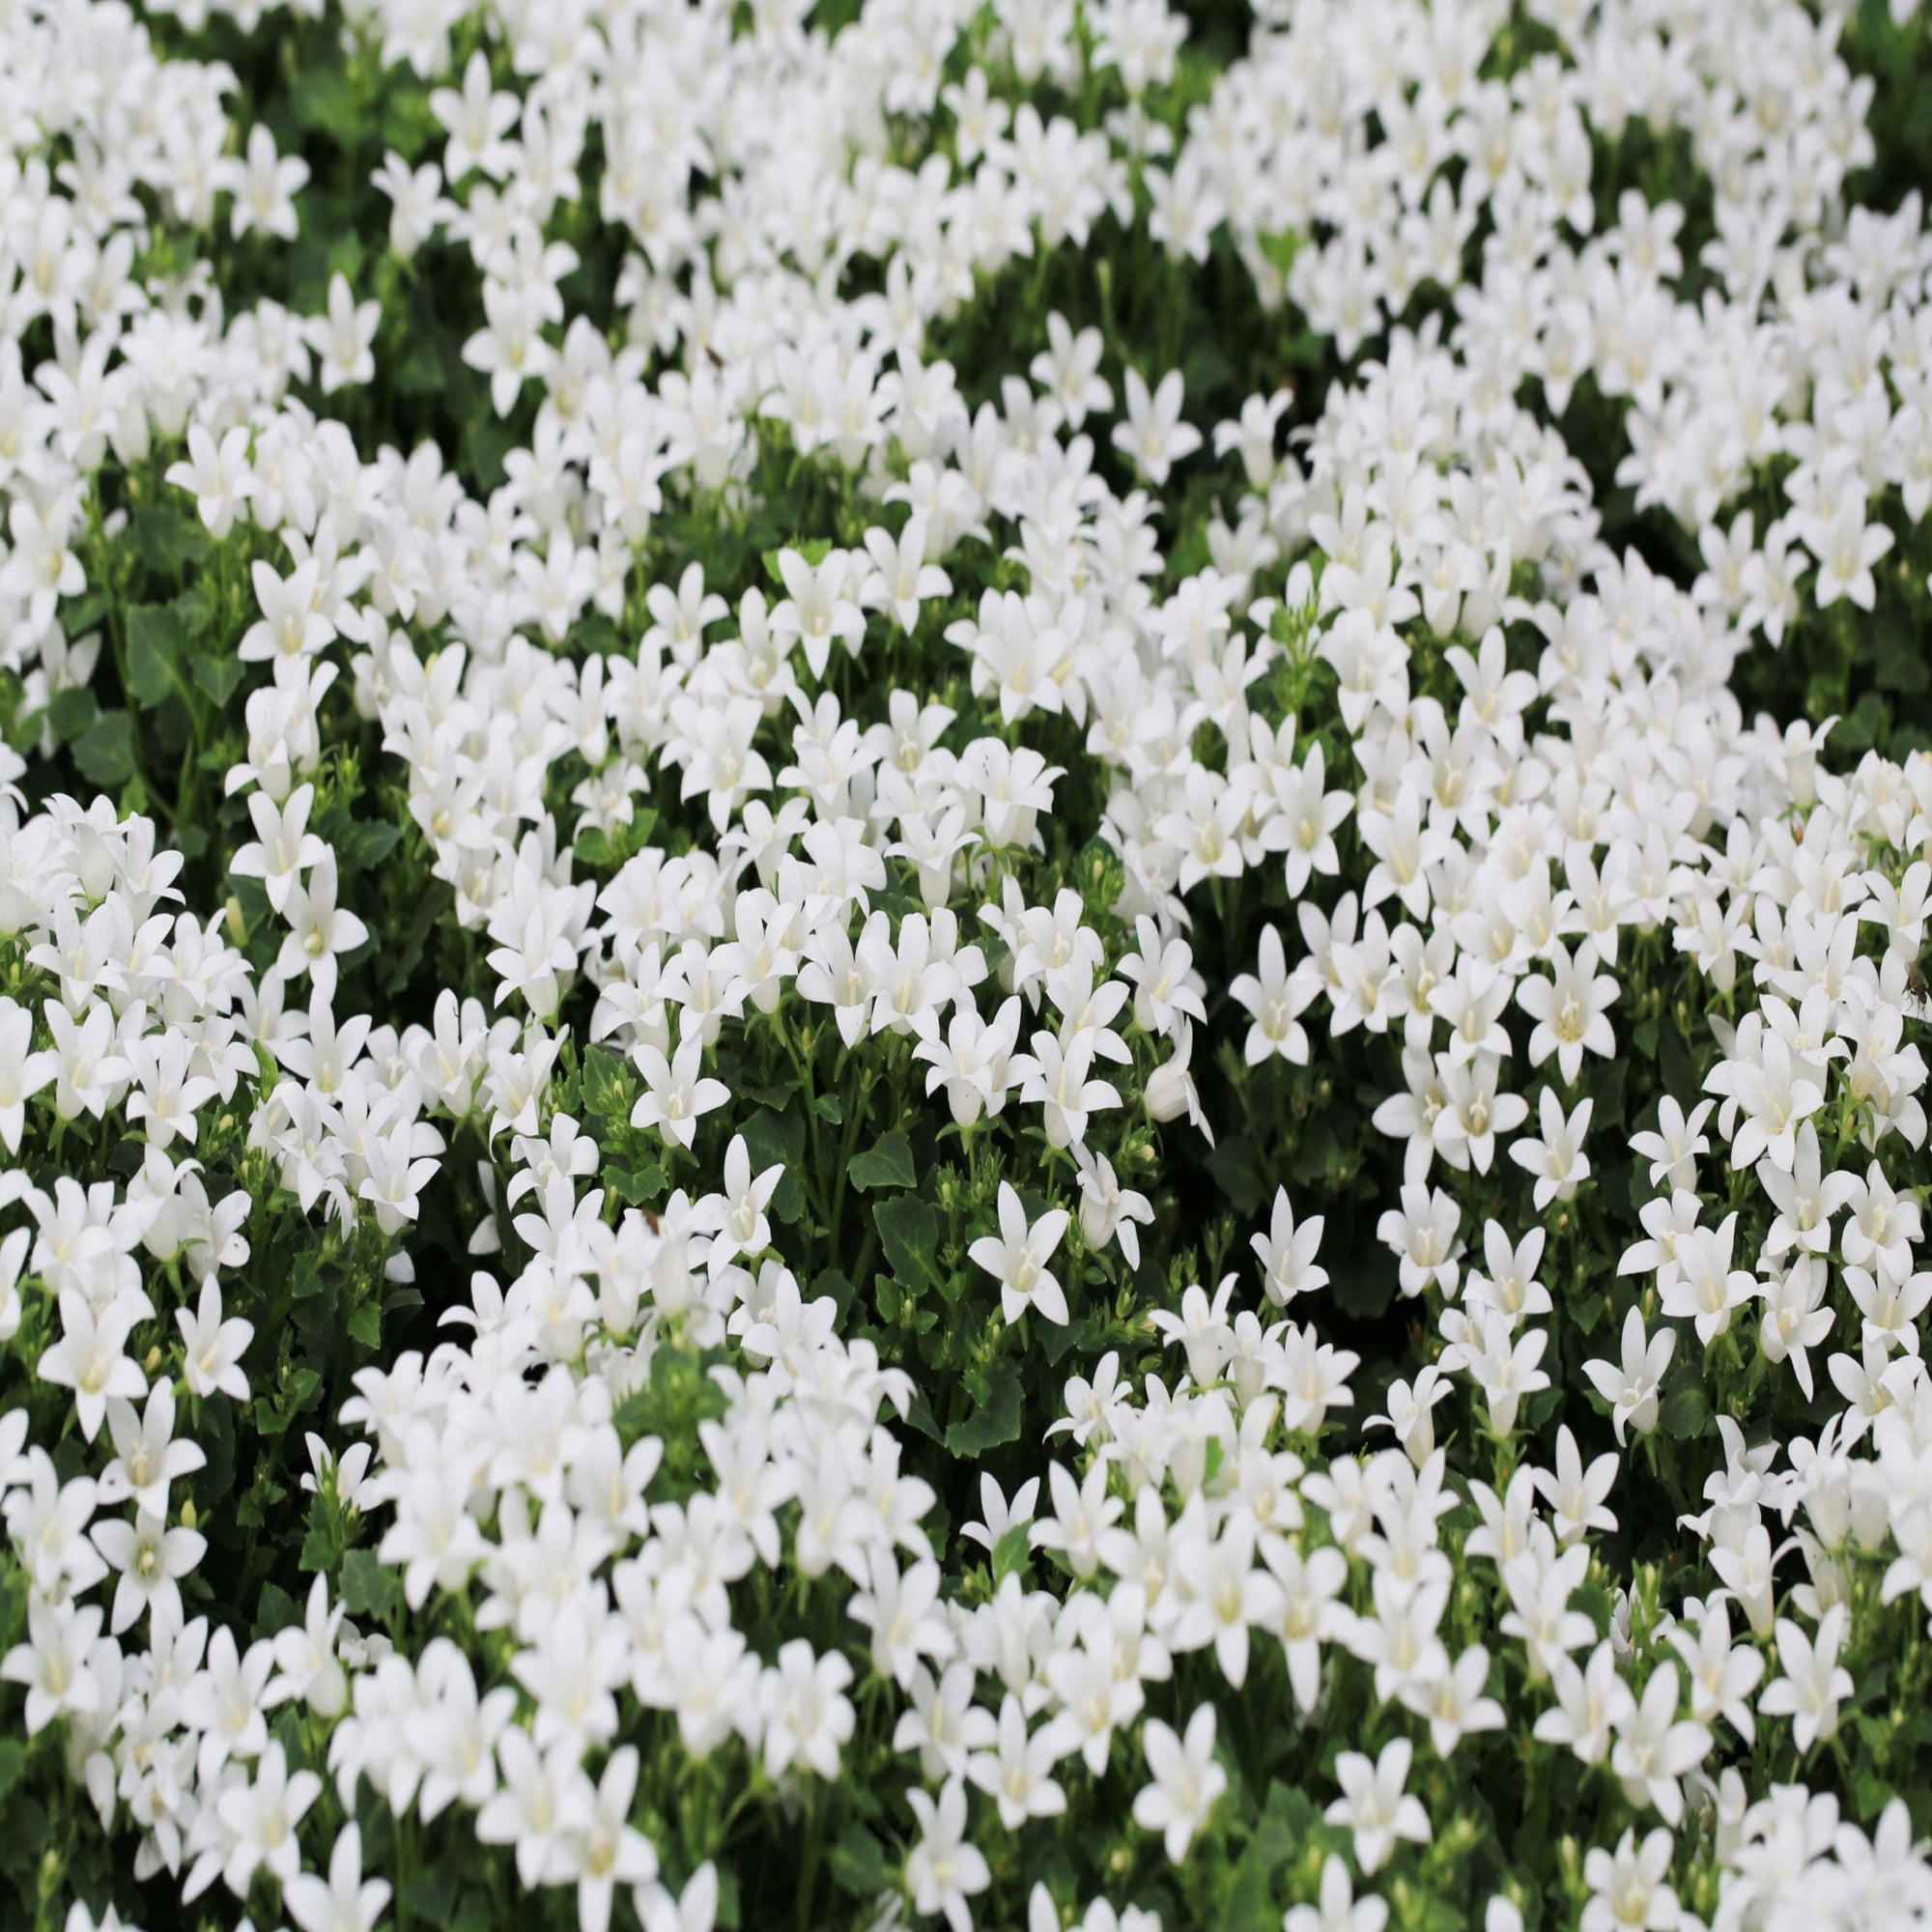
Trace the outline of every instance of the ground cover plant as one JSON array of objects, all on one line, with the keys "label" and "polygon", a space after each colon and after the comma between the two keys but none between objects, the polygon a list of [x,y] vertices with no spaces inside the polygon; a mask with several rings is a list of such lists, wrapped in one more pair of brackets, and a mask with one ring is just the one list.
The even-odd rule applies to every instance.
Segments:
[{"label": "ground cover plant", "polygon": [[0,38],[0,1923],[77,1932],[979,1927],[1029,1932],[1406,1932],[1914,1926],[1932,1917],[1932,1385],[1923,1367],[1932,605],[1932,56],[1912,0],[1278,0],[1176,8],[1164,0],[355,0],[347,6],[11,0]]}]

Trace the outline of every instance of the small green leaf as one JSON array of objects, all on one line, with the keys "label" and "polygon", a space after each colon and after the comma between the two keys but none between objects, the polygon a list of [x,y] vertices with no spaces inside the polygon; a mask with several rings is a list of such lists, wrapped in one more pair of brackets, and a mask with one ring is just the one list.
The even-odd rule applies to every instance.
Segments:
[{"label": "small green leaf", "polygon": [[1298,231],[1270,231],[1260,234],[1257,239],[1263,254],[1285,280],[1307,241],[1306,235]]},{"label": "small green leaf", "polygon": [[137,606],[128,612],[128,651],[129,694],[145,705],[157,705],[179,687],[184,635],[181,619],[169,605]]},{"label": "small green leaf", "polygon": [[585,1050],[581,1084],[585,1113],[611,1125],[628,1125],[630,1113],[639,1090],[636,1076],[624,1057],[601,1045],[591,1045]]},{"label": "small green leaf", "polygon": [[609,1191],[619,1201],[628,1207],[643,1207],[660,1198],[665,1191],[666,1178],[663,1168],[655,1161],[640,1169],[635,1170],[616,1168],[606,1170],[604,1178]]},{"label": "small green leaf", "polygon": [[197,582],[188,586],[174,602],[173,608],[178,614],[186,638],[199,639],[213,627],[216,613],[216,600],[211,587],[205,582]]},{"label": "small green leaf", "polygon": [[196,684],[219,706],[225,706],[242,680],[246,668],[238,657],[206,652],[195,655],[192,661],[192,673]]},{"label": "small green leaf", "polygon": [[344,872],[361,872],[375,867],[392,851],[402,837],[401,827],[393,822],[378,821],[357,821],[348,828],[346,835],[333,840]]},{"label": "small green leaf", "polygon": [[370,1550],[358,1549],[350,1551],[343,1561],[340,1590],[341,1599],[349,1615],[387,1622],[403,1603],[403,1583],[396,1572],[380,1563]]},{"label": "small green leaf", "polygon": [[910,1290],[918,1285],[939,1285],[941,1279],[937,1258],[941,1225],[937,1211],[928,1204],[911,1195],[897,1194],[876,1202],[872,1214],[886,1256],[901,1288]]},{"label": "small green leaf", "polygon": [[418,1869],[412,1874],[404,1887],[403,1898],[412,1917],[437,1926],[447,1925],[454,1908],[460,1881],[458,1870],[452,1861],[444,1860]]},{"label": "small green leaf", "polygon": [[273,1635],[281,1630],[301,1621],[301,1614],[291,1593],[270,1581],[264,1585],[254,1620],[253,1637],[257,1640]]},{"label": "small green leaf", "polygon": [[1009,1574],[1024,1573],[1030,1560],[1032,1523],[1020,1522],[1012,1525],[999,1538],[992,1552],[992,1568],[996,1583]]},{"label": "small green leaf", "polygon": [[1691,1440],[1702,1435],[1710,1427],[1711,1411],[1698,1369],[1689,1362],[1680,1362],[1664,1377],[1659,1418],[1660,1426],[1665,1435],[1678,1440]]},{"label": "small green leaf", "polygon": [[891,1887],[893,1881],[879,1840],[862,1826],[855,1824],[847,1829],[833,1848],[830,1862],[832,1876],[840,1889],[850,1894],[869,1901]]},{"label": "small green leaf", "polygon": [[152,571],[171,578],[179,575],[186,565],[205,556],[211,545],[208,533],[197,518],[153,504],[133,510],[128,532],[135,553]]},{"label": "small green leaf", "polygon": [[1243,1135],[1236,1135],[1221,1142],[1208,1156],[1205,1164],[1220,1189],[1240,1215],[1250,1218],[1258,1213],[1268,1191],[1253,1142]]},{"label": "small green leaf", "polygon": [[852,1185],[863,1192],[886,1188],[912,1188],[917,1180],[911,1144],[904,1132],[895,1129],[882,1136],[872,1148],[855,1157],[850,1165],[849,1176]]},{"label": "small green leaf", "polygon": [[71,686],[55,694],[47,705],[46,720],[55,736],[64,742],[70,742],[83,734],[99,716],[99,706],[91,690],[84,686]]},{"label": "small green leaf", "polygon": [[817,1096],[815,1108],[819,1116],[831,1124],[839,1125],[843,1122],[842,1104],[838,1095],[828,1094]]},{"label": "small green leaf", "polygon": [[976,1459],[989,1449],[1018,1439],[1020,1433],[1020,1393],[1018,1373],[1011,1362],[1003,1360],[992,1363],[984,1375],[988,1392],[970,1416],[950,1425],[945,1435],[948,1453],[965,1459]]},{"label": "small green leaf", "polygon": [[769,1090],[740,1089],[751,1098],[764,1091],[766,1103],[748,1118],[742,1127],[753,1173],[757,1175],[776,1165],[783,1170],[771,1203],[772,1215],[782,1225],[795,1225],[806,1210],[806,1192],[802,1178],[806,1146],[806,1122],[786,1092],[777,1093],[775,1106]]},{"label": "small green leaf", "polygon": [[131,719],[126,711],[116,709],[102,713],[73,746],[74,761],[82,774],[104,791],[126,784],[137,769]]}]

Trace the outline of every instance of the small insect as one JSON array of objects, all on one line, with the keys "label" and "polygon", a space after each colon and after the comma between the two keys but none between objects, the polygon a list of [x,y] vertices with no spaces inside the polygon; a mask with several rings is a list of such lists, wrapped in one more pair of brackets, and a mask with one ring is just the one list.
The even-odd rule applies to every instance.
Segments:
[{"label": "small insect", "polygon": [[1932,989],[1928,986],[1922,966],[1915,960],[1906,970],[1906,993],[1908,1005],[1918,1018],[1932,1018]]},{"label": "small insect", "polygon": [[726,366],[724,360],[716,349],[708,343],[704,345],[704,352],[711,362],[717,369],[724,370]]}]

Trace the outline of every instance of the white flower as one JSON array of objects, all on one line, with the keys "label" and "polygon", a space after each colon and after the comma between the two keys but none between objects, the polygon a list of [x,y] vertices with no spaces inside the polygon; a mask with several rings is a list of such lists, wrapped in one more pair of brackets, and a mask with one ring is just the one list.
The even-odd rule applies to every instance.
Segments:
[{"label": "white flower", "polygon": [[795,639],[802,642],[812,678],[823,679],[834,640],[841,641],[855,658],[865,634],[865,616],[853,593],[861,587],[850,553],[833,549],[814,566],[798,550],[781,550],[778,562],[787,596],[774,608],[769,618],[773,635],[781,639]]},{"label": "white flower", "polygon": [[1663,1882],[1673,1856],[1671,1833],[1662,1829],[1650,1832],[1638,1848],[1633,1828],[1627,1828],[1613,1853],[1597,1846],[1584,1855],[1584,1878],[1592,1892],[1579,1920],[1579,1932],[1630,1932],[1630,1928],[1642,1928],[1642,1932],[1673,1932],[1684,1921],[1674,1890]]},{"label": "white flower", "polygon": [[902,632],[911,633],[918,628],[921,602],[952,594],[952,580],[937,563],[927,561],[928,523],[923,513],[914,512],[895,540],[885,528],[873,527],[866,532],[865,547],[872,565],[871,573],[861,586],[858,600],[862,605],[886,611]]},{"label": "white flower", "polygon": [[644,1932],[713,1932],[719,1898],[719,1883],[715,1864],[707,1860],[691,1877],[675,1899],[660,1882],[639,1889],[634,1896]]},{"label": "white flower", "polygon": [[1001,1180],[998,1196],[999,1236],[980,1236],[968,1250],[970,1261],[999,1280],[1004,1317],[1009,1323],[1017,1322],[1032,1308],[1044,1320],[1064,1326],[1069,1320],[1068,1305],[1058,1279],[1045,1267],[1067,1229],[1070,1216],[1065,1209],[1050,1209],[1030,1225],[1017,1193],[1008,1181]]},{"label": "white flower", "polygon": [[1138,1269],[1141,1262],[1138,1225],[1151,1225],[1154,1219],[1153,1207],[1145,1195],[1122,1186],[1107,1154],[1091,1152],[1084,1143],[1073,1149],[1079,1167],[1081,1193],[1080,1220],[1083,1237],[1097,1254],[1116,1238],[1129,1268]]},{"label": "white flower", "polygon": [[1032,1818],[1058,1816],[1066,1809],[1065,1790],[1050,1774],[1062,1755],[1062,1733],[1049,1723],[1029,1735],[1027,1719],[1019,1699],[1009,1691],[1002,1702],[993,1747],[973,1753],[966,1764],[967,1780],[994,1799],[1003,1828],[1017,1833]]},{"label": "white flower", "polygon": [[321,838],[306,829],[314,795],[314,785],[305,783],[296,788],[280,806],[259,789],[248,797],[248,809],[258,838],[238,847],[228,865],[234,876],[261,878],[271,907],[278,913],[285,911],[292,891],[299,885],[301,874],[329,857],[329,850]]},{"label": "white flower", "polygon": [[300,1932],[373,1932],[393,1892],[389,1882],[379,1877],[363,1880],[359,1828],[352,1821],[338,1834],[330,1857],[328,1881],[301,1871],[286,1882],[284,1891],[285,1906]]},{"label": "white flower", "polygon": [[197,1532],[181,1526],[168,1528],[160,1518],[141,1510],[132,1525],[116,1519],[95,1523],[89,1533],[104,1559],[119,1576],[109,1630],[116,1636],[148,1611],[179,1622],[183,1610],[178,1581],[198,1567],[207,1543]]},{"label": "white flower", "polygon": [[1412,1760],[1413,1747],[1406,1737],[1391,1740],[1373,1762],[1363,1753],[1346,1750],[1337,1760],[1336,1774],[1344,1795],[1327,1805],[1326,1821],[1352,1831],[1356,1860],[1365,1875],[1371,1875],[1388,1861],[1399,1839],[1427,1844],[1432,1834],[1429,1820],[1420,1801],[1404,1790]]},{"label": "white flower", "polygon": [[577,1843],[579,1932],[608,1932],[615,1886],[641,1887],[657,1877],[658,1860],[651,1844],[630,1822],[639,1776],[639,1758],[635,1746],[621,1745],[606,1762]]},{"label": "white flower", "polygon": [[1699,1102],[1687,1118],[1676,1098],[1666,1094],[1659,1099],[1659,1128],[1631,1136],[1631,1151],[1649,1162],[1648,1177],[1651,1185],[1668,1192],[1680,1189],[1694,1190],[1696,1157],[1711,1151],[1709,1139],[1701,1130],[1716,1103],[1709,1099]]},{"label": "white flower", "polygon": [[795,1638],[781,1646],[776,1664],[765,1672],[760,1690],[765,1712],[765,1762],[767,1775],[776,1780],[794,1761],[830,1782],[838,1776],[840,1748],[853,1736],[856,1720],[852,1705],[843,1693],[854,1678],[851,1665],[842,1654],[834,1650],[817,1657],[807,1639]]},{"label": "white flower", "polygon": [[46,1603],[36,1590],[27,1599],[28,1640],[12,1648],[0,1662],[0,1677],[26,1688],[24,1721],[28,1737],[36,1735],[59,1716],[89,1717],[99,1709],[103,1691],[101,1683],[92,1670],[91,1662],[103,1616],[99,1605],[78,1605],[71,1602]]},{"label": "white flower", "polygon": [[1584,1372],[1605,1401],[1611,1405],[1613,1428],[1619,1444],[1623,1444],[1626,1426],[1634,1427],[1639,1435],[1649,1435],[1658,1425],[1662,1379],[1672,1356],[1676,1332],[1665,1327],[1647,1340],[1641,1313],[1634,1306],[1627,1314],[1621,1334],[1621,1358],[1618,1364],[1596,1358],[1583,1363]]},{"label": "white flower", "polygon": [[1683,1818],[1683,1800],[1679,1779],[1701,1763],[1711,1748],[1712,1735],[1701,1721],[1676,1719],[1679,1702],[1678,1666],[1666,1661],[1654,1671],[1639,1702],[1622,1718],[1610,1768],[1623,1781],[1625,1797],[1637,1809],[1653,1804],[1668,1825],[1676,1826]]},{"label": "white flower", "polygon": [[1540,1213],[1553,1201],[1573,1199],[1581,1182],[1592,1174],[1591,1161],[1582,1147],[1589,1126],[1594,1101],[1586,1096],[1567,1118],[1553,1087],[1545,1085],[1538,1096],[1540,1138],[1521,1136],[1510,1143],[1510,1157],[1534,1177],[1533,1205]]},{"label": "white flower", "polygon": [[1848,1608],[1841,1603],[1832,1605],[1821,1620],[1814,1639],[1791,1619],[1777,1618],[1776,1629],[1778,1659],[1784,1674],[1768,1684],[1758,1697],[1760,1716],[1790,1716],[1799,1751],[1807,1754],[1817,1743],[1828,1741],[1836,1731],[1839,1704],[1854,1693],[1853,1677],[1836,1660],[1848,1628]]},{"label": "white flower", "polygon": [[1539,1065],[1554,1051],[1565,1083],[1574,1086],[1578,1079],[1586,1051],[1608,1057],[1616,1053],[1615,1037],[1605,1012],[1620,995],[1613,978],[1596,974],[1597,954],[1592,940],[1580,939],[1574,954],[1557,940],[1548,949],[1554,977],[1527,976],[1518,984],[1517,1003],[1535,1022],[1528,1047],[1531,1065]]},{"label": "white flower", "polygon": [[258,123],[250,129],[244,158],[230,159],[220,164],[220,183],[232,192],[231,230],[237,240],[253,229],[292,242],[298,238],[299,225],[294,198],[309,181],[310,171],[306,162],[298,156],[278,156],[272,133],[265,124]]},{"label": "white flower", "polygon": [[1389,1912],[1385,1901],[1372,1894],[1356,1899],[1346,1861],[1332,1851],[1323,1860],[1318,1905],[1299,1904],[1290,1908],[1283,1918],[1284,1932],[1383,1932]]},{"label": "white flower", "polygon": [[241,507],[252,492],[252,482],[248,455],[251,433],[247,424],[235,424],[223,433],[218,443],[204,423],[191,423],[187,432],[188,460],[176,462],[165,471],[165,480],[195,495],[198,516],[216,542],[228,536]]},{"label": "white flower", "polygon": [[874,1546],[869,1554],[868,1586],[854,1593],[847,1605],[848,1615],[872,1631],[871,1652],[875,1667],[906,1689],[923,1655],[944,1662],[953,1649],[953,1638],[939,1607],[940,1570],[932,1559],[918,1560],[900,1574],[891,1550]]},{"label": "white flower", "polygon": [[224,1321],[221,1289],[212,1277],[204,1283],[195,1311],[178,1309],[175,1316],[185,1343],[184,1373],[191,1393],[205,1399],[218,1391],[241,1403],[248,1399],[248,1383],[239,1362],[254,1337],[254,1325],[241,1317]]},{"label": "white flower", "polygon": [[1238,975],[1231,983],[1229,993],[1254,1017],[1243,1048],[1248,1066],[1257,1066],[1274,1054],[1294,1065],[1308,1065],[1310,1050],[1308,1037],[1297,1017],[1314,999],[1318,987],[1298,976],[1289,975],[1279,931],[1270,923],[1262,928],[1257,974]]},{"label": "white flower", "polygon": [[370,383],[375,375],[373,344],[382,317],[382,304],[374,298],[356,304],[346,277],[339,270],[330,277],[326,314],[307,319],[306,337],[320,358],[319,382],[325,395],[343,387]]},{"label": "white flower", "polygon": [[367,927],[356,916],[337,907],[337,864],[331,851],[314,864],[306,887],[298,882],[290,884],[282,911],[290,925],[277,959],[277,970],[287,979],[308,974],[316,994],[326,1001],[332,996],[337,980],[337,955],[355,951],[369,938]]},{"label": "white flower", "polygon": [[936,1802],[917,1787],[906,1794],[922,1834],[906,1858],[906,1881],[916,1911],[924,1916],[943,1914],[953,1932],[971,1932],[972,1917],[967,1900],[990,1885],[990,1869],[981,1852],[966,1838],[966,1797],[960,1779],[949,1779]]},{"label": "white flower", "polygon": [[1133,1821],[1145,1831],[1162,1833],[1169,1860],[1179,1865],[1196,1834],[1206,1827],[1215,1803],[1226,1790],[1229,1776],[1214,1757],[1216,1720],[1213,1706],[1205,1703],[1194,1711],[1182,1737],[1158,1719],[1150,1718],[1143,1728],[1143,1747],[1152,1781],[1138,1792],[1132,1806]]},{"label": "white flower", "polygon": [[666,1144],[692,1150],[700,1117],[729,1102],[729,1090],[719,1080],[701,1075],[703,1045],[700,1036],[685,1037],[671,1060],[648,1042],[638,1049],[635,1057],[647,1088],[635,1103],[630,1118],[632,1126],[639,1129],[656,1127]]},{"label": "white flower", "polygon": [[56,1078],[61,1065],[55,1053],[32,1050],[33,1015],[10,997],[0,996],[0,1137],[10,1152],[17,1154],[25,1122],[25,1101]]},{"label": "white flower", "polygon": [[1199,430],[1179,419],[1184,396],[1182,372],[1171,369],[1151,393],[1139,371],[1129,368],[1125,375],[1126,420],[1114,426],[1112,441],[1156,489],[1166,484],[1173,465],[1200,449],[1203,440]]},{"label": "white flower", "polygon": [[299,1873],[299,1850],[296,1833],[299,1822],[322,1790],[322,1778],[306,1770],[289,1774],[281,1743],[270,1742],[260,1755],[252,1783],[245,1780],[226,1787],[218,1801],[219,1819],[233,1838],[221,1870],[224,1880],[236,1896],[245,1898],[255,1872],[266,1868],[285,1889]]}]

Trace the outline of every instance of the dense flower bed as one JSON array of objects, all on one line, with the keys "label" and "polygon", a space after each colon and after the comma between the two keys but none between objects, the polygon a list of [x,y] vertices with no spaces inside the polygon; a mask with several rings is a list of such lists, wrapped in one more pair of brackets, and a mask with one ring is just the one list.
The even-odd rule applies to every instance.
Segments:
[{"label": "dense flower bed", "polygon": [[1011,1928],[1011,1932],[1406,1932],[1914,1926],[1932,1918],[1932,1383],[1924,1365],[1926,923],[1932,915],[1932,51],[1914,0],[11,0],[0,38],[0,1922],[39,1928]]}]

